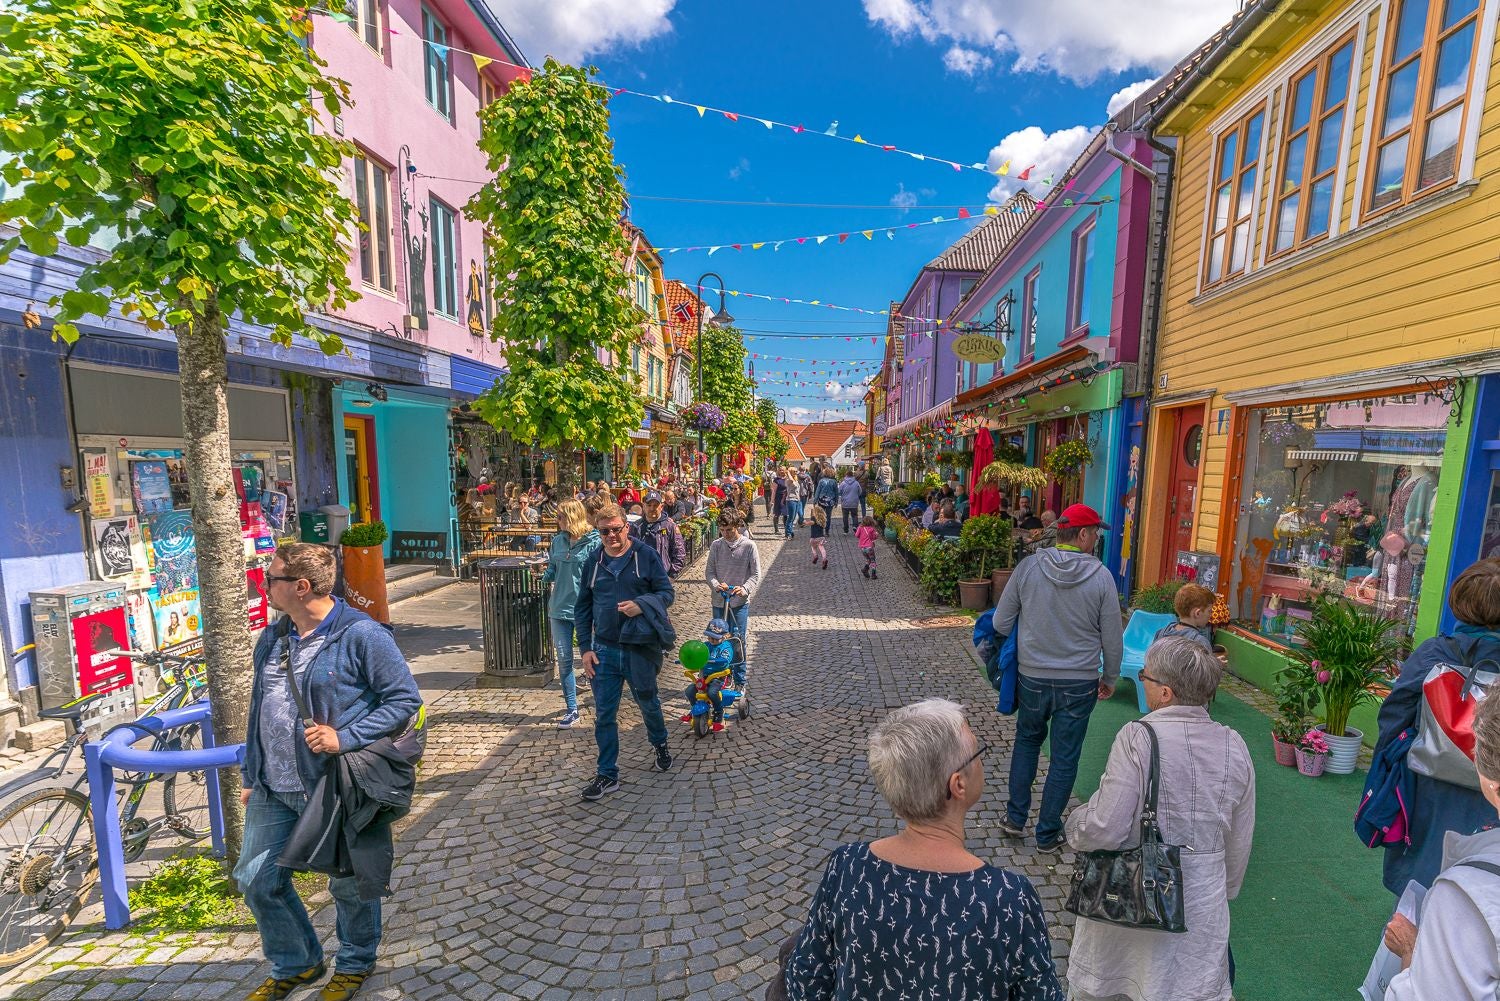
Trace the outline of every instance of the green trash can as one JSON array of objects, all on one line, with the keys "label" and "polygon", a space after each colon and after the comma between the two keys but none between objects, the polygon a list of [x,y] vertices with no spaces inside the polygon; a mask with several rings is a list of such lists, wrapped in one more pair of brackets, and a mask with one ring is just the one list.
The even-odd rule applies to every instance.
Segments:
[{"label": "green trash can", "polygon": [[299,520],[300,536],[302,541],[327,545],[331,543],[328,514],[316,511],[305,511],[300,513]]}]

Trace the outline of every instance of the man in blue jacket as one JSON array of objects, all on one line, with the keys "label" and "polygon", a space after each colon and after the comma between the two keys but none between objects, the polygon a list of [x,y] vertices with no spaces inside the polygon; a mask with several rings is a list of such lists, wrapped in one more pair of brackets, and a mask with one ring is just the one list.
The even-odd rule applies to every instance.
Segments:
[{"label": "man in blue jacket", "polygon": [[[280,546],[265,576],[269,603],[289,618],[263,631],[254,650],[252,688],[242,778],[245,817],[241,856],[233,873],[261,932],[263,953],[272,965],[271,975],[246,1001],[278,1001],[326,973],[322,944],[292,884],[291,870],[276,864],[313,790],[340,753],[358,750],[399,731],[422,706],[421,694],[389,628],[331,595],[336,572],[332,550],[314,543]],[[320,992],[320,1001],[349,1001],[373,970],[381,934],[380,900],[361,901],[356,877],[330,878],[329,889],[336,902],[339,943],[334,975]],[[303,719],[290,685],[297,685],[311,719]]]},{"label": "man in blue jacket", "polygon": [[642,713],[648,737],[656,752],[653,770],[667,772],[672,762],[656,680],[666,649],[676,642],[667,611],[676,595],[656,549],[632,540],[624,512],[614,504],[599,509],[594,522],[603,546],[585,565],[573,616],[584,672],[591,681],[595,699],[595,736],[599,751],[595,778],[582,792],[584,800],[595,801],[620,788],[617,765],[618,749],[617,713],[623,688],[627,684]]}]

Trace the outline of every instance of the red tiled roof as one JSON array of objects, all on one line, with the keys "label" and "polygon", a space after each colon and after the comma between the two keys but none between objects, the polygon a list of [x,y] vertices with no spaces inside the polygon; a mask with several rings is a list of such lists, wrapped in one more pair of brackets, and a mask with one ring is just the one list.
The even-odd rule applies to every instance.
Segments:
[{"label": "red tiled roof", "polygon": [[830,456],[852,436],[865,434],[864,422],[856,420],[828,421],[807,424],[795,439],[807,457],[812,458],[823,456]]},{"label": "red tiled roof", "polygon": [[804,461],[808,458],[798,443],[797,437],[807,425],[792,424],[777,424],[787,448],[785,460],[797,462]]},{"label": "red tiled roof", "polygon": [[671,279],[664,282],[669,329],[676,350],[692,352],[697,334],[697,312],[703,307],[700,298],[679,280]]}]

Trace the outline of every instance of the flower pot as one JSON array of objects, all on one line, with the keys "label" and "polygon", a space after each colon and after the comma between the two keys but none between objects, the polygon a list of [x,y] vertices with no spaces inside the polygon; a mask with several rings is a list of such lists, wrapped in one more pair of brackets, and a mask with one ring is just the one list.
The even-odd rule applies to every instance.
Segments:
[{"label": "flower pot", "polygon": [[1297,749],[1295,744],[1281,741],[1273,736],[1273,742],[1276,762],[1280,765],[1292,767],[1297,767],[1296,753]]},{"label": "flower pot", "polygon": [[992,592],[992,601],[997,604],[1013,572],[1010,568],[1004,570],[995,570],[991,572]]},{"label": "flower pot", "polygon": [[[1354,771],[1362,742],[1363,734],[1358,729],[1346,725],[1346,736],[1336,736],[1324,733],[1330,748],[1326,771],[1332,774],[1349,774]],[[1324,725],[1320,724],[1315,729],[1325,730]]]},{"label": "flower pot", "polygon": [[884,531],[884,537],[887,542],[894,544],[898,541],[899,535],[898,531],[894,528],[887,527]]},{"label": "flower pot", "polygon": [[1319,754],[1307,752],[1299,747],[1295,749],[1296,762],[1299,772],[1304,775],[1315,777],[1324,773],[1330,754]]},{"label": "flower pot", "polygon": [[962,608],[970,610],[980,611],[989,607],[991,580],[959,580],[958,585],[960,596],[960,604]]},{"label": "flower pot", "polygon": [[358,547],[342,546],[345,601],[352,607],[364,612],[380,622],[389,623],[389,614],[382,547]]}]

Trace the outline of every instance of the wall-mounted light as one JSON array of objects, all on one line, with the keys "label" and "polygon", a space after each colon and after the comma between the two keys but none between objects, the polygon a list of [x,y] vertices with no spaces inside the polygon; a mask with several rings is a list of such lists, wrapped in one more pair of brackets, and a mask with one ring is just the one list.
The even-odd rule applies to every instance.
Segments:
[{"label": "wall-mounted light", "polygon": [[366,384],[365,389],[369,396],[375,400],[381,402],[386,402],[388,399],[388,391],[380,384],[376,382],[371,382]]}]

